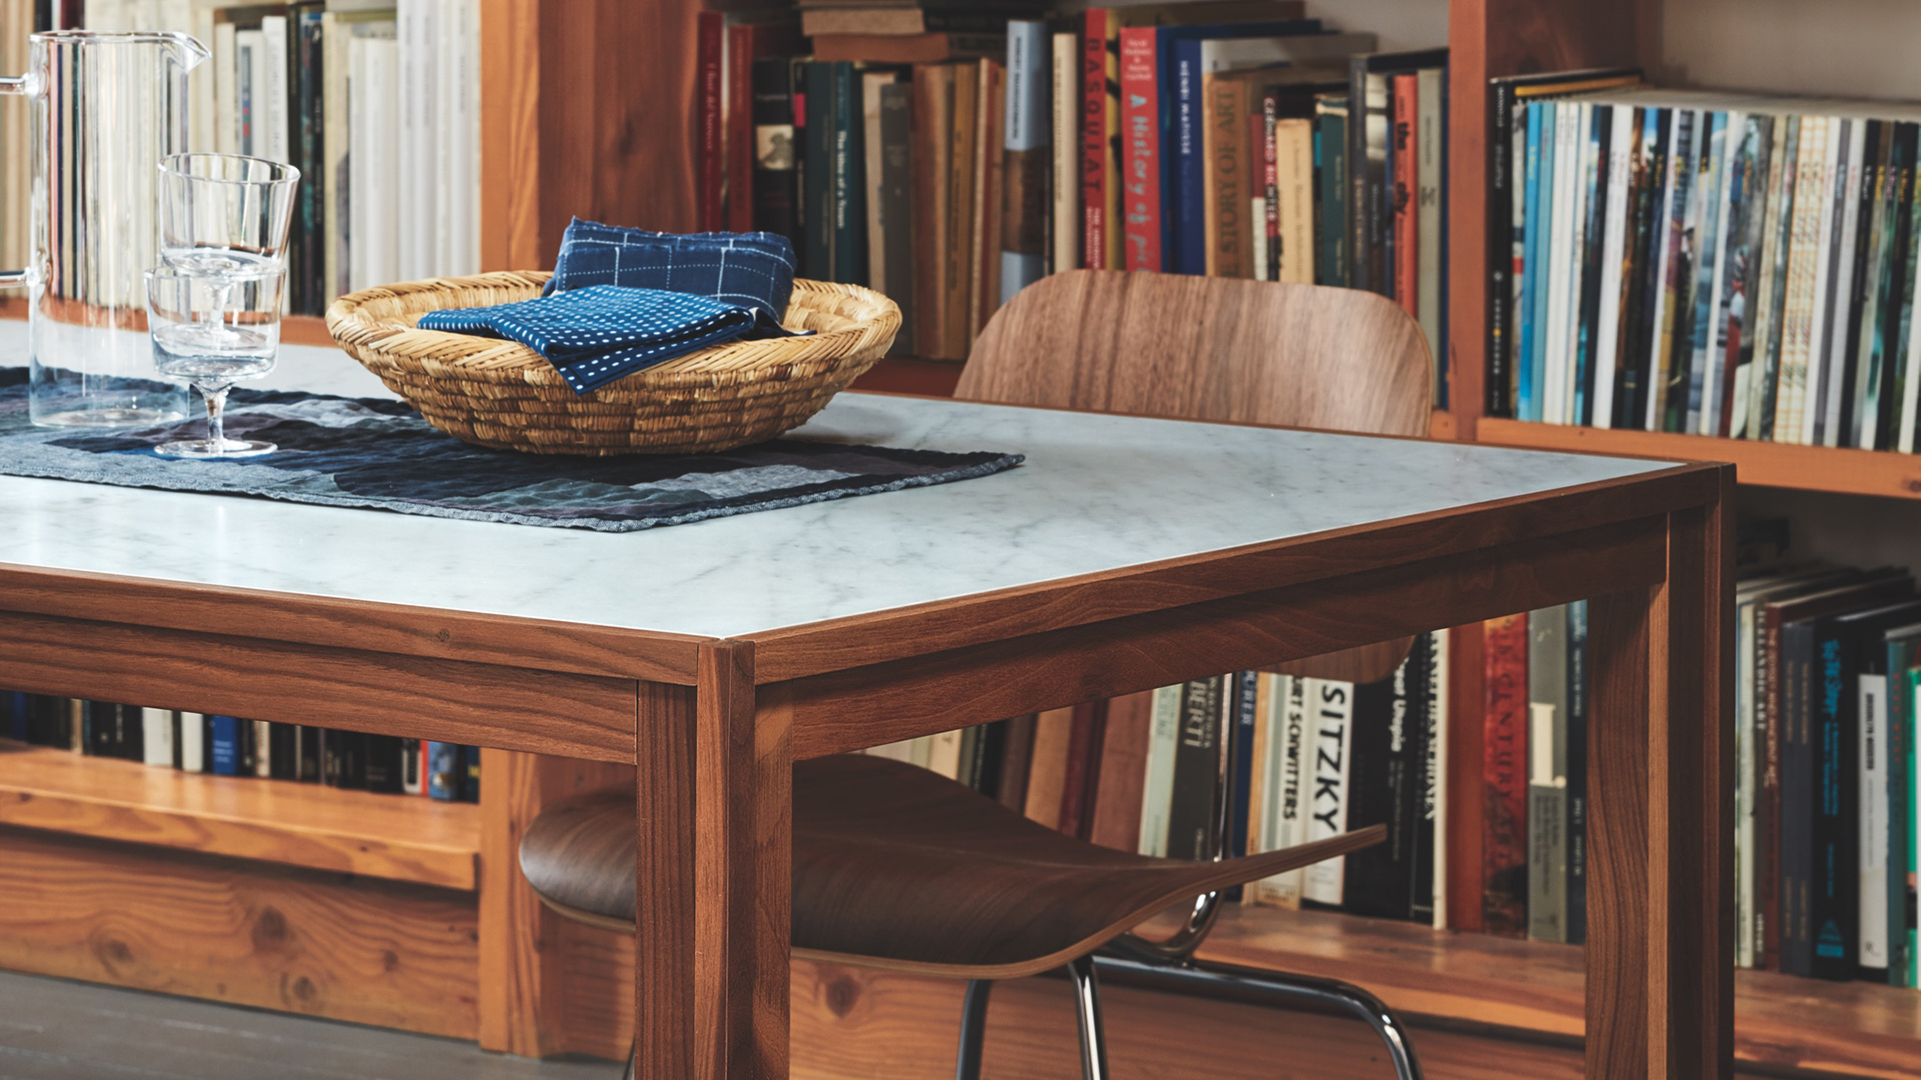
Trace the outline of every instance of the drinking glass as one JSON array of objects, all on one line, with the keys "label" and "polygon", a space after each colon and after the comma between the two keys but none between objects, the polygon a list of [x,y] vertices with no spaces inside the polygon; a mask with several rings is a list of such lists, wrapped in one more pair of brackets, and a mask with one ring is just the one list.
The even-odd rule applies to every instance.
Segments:
[{"label": "drinking glass", "polygon": [[244,155],[201,152],[170,155],[159,163],[160,185],[161,259],[167,267],[208,279],[217,296],[199,330],[209,345],[217,345],[220,332],[212,318],[226,306],[224,293],[230,277],[280,268],[283,263],[300,172],[292,165]]},{"label": "drinking glass", "polygon": [[236,380],[263,375],[273,367],[277,356],[285,272],[278,268],[204,276],[163,269],[147,272],[149,327],[155,366],[164,374],[189,381],[204,397],[208,414],[206,439],[168,442],[154,448],[157,454],[195,458],[247,457],[273,452],[274,443],[225,438],[222,413],[227,395]]}]

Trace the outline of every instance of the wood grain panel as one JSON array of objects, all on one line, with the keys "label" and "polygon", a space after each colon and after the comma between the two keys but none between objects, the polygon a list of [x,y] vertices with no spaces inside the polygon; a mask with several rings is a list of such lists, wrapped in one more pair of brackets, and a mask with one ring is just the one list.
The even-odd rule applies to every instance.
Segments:
[{"label": "wood grain panel", "polygon": [[633,767],[489,749],[483,752],[482,822],[480,860],[483,878],[479,899],[479,931],[482,944],[479,965],[478,1040],[484,1049],[537,1058],[562,1051],[565,1025],[562,954],[557,945],[565,921],[539,902],[519,870],[518,851],[521,836],[546,805],[585,791],[633,783]]},{"label": "wood grain panel", "polygon": [[756,709],[753,645],[745,642],[722,642],[703,650],[697,703],[695,835],[695,963],[694,974],[696,1076],[716,1080],[787,1075],[788,1007],[785,976],[788,967],[792,776],[788,751],[788,713],[778,702]]},{"label": "wood grain panel", "polygon": [[17,613],[0,620],[0,686],[63,696],[137,702],[146,705],[559,754],[596,760],[631,761],[636,684],[630,680],[451,661]]},{"label": "wood grain panel", "polygon": [[193,774],[0,740],[0,824],[252,859],[472,891],[476,886],[475,862],[480,846],[480,809],[470,804],[411,799],[290,782]]},{"label": "wood grain panel", "polygon": [[[1544,496],[1529,496],[1266,544],[970,597],[755,634],[758,678],[771,682],[1169,608],[1455,554],[1465,554],[1637,519],[1710,502],[1716,490],[1711,467],[1684,466],[1630,481],[1605,481]],[[1387,626],[1339,646],[1370,644],[1397,633]]]},{"label": "wood grain panel", "polygon": [[1667,823],[1649,821],[1650,740],[1653,733],[1651,694],[1664,692],[1650,674],[1650,649],[1668,647],[1651,626],[1652,589],[1597,596],[1590,601],[1589,642],[1593,678],[1589,735],[1588,881],[1586,1022],[1589,1030],[1607,1034],[1586,1041],[1586,1059],[1591,1075],[1629,1080],[1648,1077],[1655,1052],[1652,1012],[1666,1007],[1665,994],[1650,995],[1653,955],[1649,881],[1650,845],[1667,833]]},{"label": "wood grain panel", "polygon": [[691,684],[700,638],[626,631],[567,623],[210,585],[190,585],[113,575],[0,564],[0,609],[200,632],[210,626],[234,626],[233,611],[245,610],[245,637],[424,657]]},{"label": "wood grain panel", "polygon": [[1724,439],[1681,434],[1552,425],[1506,420],[1484,420],[1478,439],[1489,444],[1676,460],[1731,462],[1737,467],[1739,483],[1779,487],[1914,499],[1921,498],[1921,457],[1893,452],[1785,444],[1742,439]]},{"label": "wood grain panel", "polygon": [[649,944],[632,971],[637,1077],[696,1077],[695,963],[696,957],[696,701],[692,688],[642,683],[635,764],[637,777],[636,882],[637,936]]},{"label": "wood grain panel", "polygon": [[[1503,1040],[1506,1035],[1576,1047],[1584,1029],[1584,965],[1581,947],[1431,930],[1418,925],[1321,912],[1227,907],[1201,955],[1222,962],[1346,979],[1365,986],[1406,1015]],[[794,1076],[826,1078],[951,1076],[961,983],[797,960],[792,973]],[[1811,986],[1807,980],[1770,972],[1736,972],[1736,1059],[1770,1075],[1836,1075],[1912,1080],[1921,1050],[1921,1018],[1911,991],[1863,982]],[[1237,1045],[1294,1031],[1313,1044],[1329,1038],[1320,1019],[1149,994],[1162,1008],[1146,1013],[1120,1011],[1127,987],[1104,988],[1116,1076],[1272,1077],[1277,1056],[1242,1064]],[[561,938],[567,976],[566,1049],[614,1059],[625,1053],[631,1028],[632,937],[567,923]],[[1051,1012],[1066,987],[1050,979],[1005,982],[996,988],[989,1027],[989,1046],[1030,1029],[1035,1063],[993,1059],[989,1076],[1053,1078],[1074,1075],[1071,1017],[1028,1020],[1030,1002]],[[1422,1025],[1414,1039],[1430,1078],[1457,1075],[1436,1052],[1440,1032]],[[1486,1062],[1524,1061],[1525,1043],[1474,1039],[1475,1055]],[[1198,1037],[1212,1017],[1232,1017],[1225,1039]],[[1351,1065],[1362,1078],[1387,1078],[1388,1067],[1378,1062]],[[1546,1075],[1580,1076],[1580,1051],[1568,1049],[1566,1071]],[[1301,1076],[1350,1076],[1332,1066]],[[1035,986],[1046,1002],[1020,996],[1022,986]]]},{"label": "wood grain panel", "polygon": [[0,827],[0,967],[461,1038],[475,1034],[476,918],[472,895],[440,890]]},{"label": "wood grain panel", "polygon": [[1313,583],[941,653],[921,660],[900,661],[793,681],[795,757],[816,757],[1012,715],[1028,708],[1053,708],[1242,668],[1252,668],[1360,644],[1370,635],[1416,632],[1579,598],[1629,582],[1652,583],[1662,576],[1665,556],[1664,518],[1594,529],[1549,541],[1531,541]]},{"label": "wood grain panel", "polygon": [[481,71],[485,73],[479,84],[482,159],[481,194],[481,271],[547,268],[539,245],[540,165],[542,148],[539,124],[542,74],[539,26],[539,0],[481,0]]}]

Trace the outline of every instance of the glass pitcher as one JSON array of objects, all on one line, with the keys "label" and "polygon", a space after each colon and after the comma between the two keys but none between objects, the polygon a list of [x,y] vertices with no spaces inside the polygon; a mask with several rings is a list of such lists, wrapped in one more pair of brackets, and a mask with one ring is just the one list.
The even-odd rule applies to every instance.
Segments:
[{"label": "glass pitcher", "polygon": [[154,267],[158,248],[158,162],[188,148],[188,73],[209,55],[200,43],[186,34],[58,31],[30,36],[30,69],[24,77],[0,78],[0,94],[23,94],[31,100],[30,266],[0,272],[0,285],[29,288],[30,417],[34,424],[53,426],[145,426],[187,416],[187,387],[162,378],[154,366],[146,325],[143,272]]}]

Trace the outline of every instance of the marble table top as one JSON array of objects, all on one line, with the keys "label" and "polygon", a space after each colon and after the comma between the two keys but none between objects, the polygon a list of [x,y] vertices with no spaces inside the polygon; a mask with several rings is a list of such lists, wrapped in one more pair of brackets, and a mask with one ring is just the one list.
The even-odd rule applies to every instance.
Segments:
[{"label": "marble table top", "polygon": [[[987,478],[623,534],[462,521],[362,510],[0,476],[0,563],[361,600],[721,638],[1073,577],[1659,470],[1664,463],[1475,446],[1142,419],[845,393],[794,437],[934,449],[1012,451],[1027,455],[1024,466]],[[279,368],[259,385],[368,396],[391,396],[353,360],[333,349],[286,347]],[[24,364],[24,323],[0,320],[0,365]]]}]

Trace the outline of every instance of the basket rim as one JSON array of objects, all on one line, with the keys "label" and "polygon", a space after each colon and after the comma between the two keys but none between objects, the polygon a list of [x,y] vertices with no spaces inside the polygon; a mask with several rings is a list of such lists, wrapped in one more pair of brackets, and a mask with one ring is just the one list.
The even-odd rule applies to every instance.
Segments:
[{"label": "basket rim", "polygon": [[[409,297],[460,289],[524,290],[535,294],[553,274],[548,271],[495,271],[480,274],[402,282],[354,291],[335,300],[324,317],[328,331],[339,345],[370,369],[392,365],[398,352],[417,362],[426,357],[452,377],[467,381],[566,388],[563,378],[539,352],[511,340],[401,326],[366,313],[366,307],[383,302],[407,302]],[[733,341],[703,348],[629,375],[593,393],[621,386],[671,385],[689,379],[706,383],[718,374],[735,375],[758,367],[833,366],[867,350],[883,333],[890,340],[900,321],[898,305],[882,294],[860,286],[796,278],[787,317],[790,321],[797,310],[818,310],[852,319],[854,324],[801,337]],[[850,302],[858,309],[852,313],[834,309]]]}]

